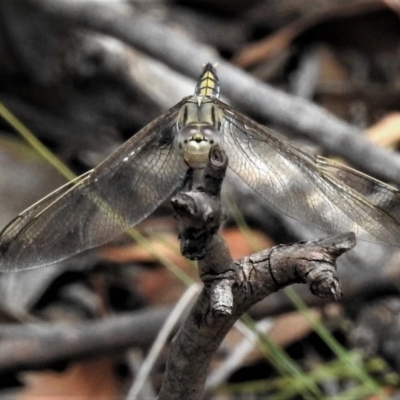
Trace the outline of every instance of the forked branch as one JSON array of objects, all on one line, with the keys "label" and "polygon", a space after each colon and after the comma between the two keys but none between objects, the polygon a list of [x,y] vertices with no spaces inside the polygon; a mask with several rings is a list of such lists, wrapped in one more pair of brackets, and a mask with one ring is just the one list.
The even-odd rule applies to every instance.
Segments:
[{"label": "forked branch", "polygon": [[257,253],[238,261],[233,261],[225,243],[217,232],[216,222],[221,223],[223,215],[219,200],[219,192],[228,160],[222,150],[214,146],[210,154],[210,160],[204,175],[203,184],[188,192],[181,193],[172,201],[180,226],[181,249],[185,255],[191,258],[199,259],[199,274],[204,283],[204,288],[173,342],[159,399],[201,399],[208,367],[211,359],[225,336],[237,319],[254,304],[274,292],[294,283],[307,283],[315,295],[333,300],[339,299],[341,295],[340,285],[336,274],[336,258],[353,247],[355,243],[355,237],[353,233],[344,234],[325,239],[279,246]]}]

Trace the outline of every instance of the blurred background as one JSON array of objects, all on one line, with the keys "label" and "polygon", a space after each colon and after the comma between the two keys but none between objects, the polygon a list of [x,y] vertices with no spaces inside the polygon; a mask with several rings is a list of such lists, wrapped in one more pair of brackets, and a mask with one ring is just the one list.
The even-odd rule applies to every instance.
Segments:
[{"label": "blurred background", "polygon": [[[330,128],[334,121],[374,146],[389,149],[396,159],[400,141],[400,3],[395,0],[180,0],[52,0],[1,0],[0,11],[0,228],[21,211],[68,180],[21,135],[27,129],[77,176],[93,168],[150,121],[192,92],[203,63],[219,61],[222,97],[227,103],[259,122],[281,132],[311,152],[354,165],[370,174],[374,167],[354,146],[354,158],[327,145],[338,140]],[[55,265],[25,272],[0,275],[0,399],[79,398],[126,398],[162,325],[191,282],[197,280],[195,266],[180,255],[176,224],[168,201],[137,227],[136,240],[125,234],[106,246],[86,252]],[[400,370],[400,249],[393,247],[359,243],[356,249],[340,259],[338,265],[344,296],[340,303],[326,304],[301,286],[269,297],[252,309],[249,315],[256,322],[252,330],[241,324],[230,332],[215,358],[208,381],[206,399],[359,399],[400,398],[399,374]],[[279,214],[243,184],[232,179],[226,181],[224,197],[227,216],[222,232],[235,259],[277,244],[322,237],[327,234]],[[274,107],[274,99],[259,99],[246,89],[246,76],[255,77],[261,84],[289,94],[306,112],[320,106],[326,118],[313,127],[324,140],[312,139],[302,124],[296,125],[296,108],[284,110],[292,119],[281,115]],[[161,382],[169,344],[167,340],[137,398],[154,399]],[[244,72],[237,82],[241,95],[224,82],[224,65],[232,65]],[[396,186],[400,183],[389,173],[378,172],[376,177]],[[42,322],[44,329],[23,329],[26,324]],[[73,340],[76,326],[83,338],[80,344]],[[214,59],[200,59],[207,53]]]}]

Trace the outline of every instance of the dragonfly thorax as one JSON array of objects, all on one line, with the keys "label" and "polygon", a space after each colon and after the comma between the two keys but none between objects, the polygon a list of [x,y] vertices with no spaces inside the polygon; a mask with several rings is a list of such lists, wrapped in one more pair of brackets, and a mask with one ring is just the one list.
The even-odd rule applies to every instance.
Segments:
[{"label": "dragonfly thorax", "polygon": [[179,113],[178,122],[179,131],[176,136],[175,143],[175,147],[179,154],[182,154],[187,164],[194,169],[201,169],[206,166],[210,149],[213,145],[222,144],[222,140],[223,136],[219,129],[221,124],[222,116],[222,112],[216,104],[213,99],[207,96],[191,96],[182,107]]}]

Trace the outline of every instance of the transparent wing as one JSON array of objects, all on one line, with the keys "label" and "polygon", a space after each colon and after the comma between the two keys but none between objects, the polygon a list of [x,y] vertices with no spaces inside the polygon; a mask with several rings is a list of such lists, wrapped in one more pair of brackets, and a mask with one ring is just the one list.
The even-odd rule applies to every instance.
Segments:
[{"label": "transparent wing", "polygon": [[400,192],[395,188],[358,171],[325,158],[319,155],[316,159],[316,164],[320,172],[328,179],[334,179],[342,182],[356,191],[369,201],[372,204],[383,212],[389,217],[398,222],[400,221]]},{"label": "transparent wing", "polygon": [[22,213],[9,224],[0,235],[0,270],[5,271],[23,270],[46,265],[59,261],[79,252],[105,243],[136,224],[148,215],[180,185],[188,168],[181,157],[177,155],[173,148],[177,116],[184,100],[141,130],[96,168],[57,190]]},{"label": "transparent wing", "polygon": [[393,188],[356,171],[329,162],[322,158],[315,158],[294,147],[282,136],[240,114],[221,102],[217,102],[223,111],[224,116],[221,128],[224,133],[224,146],[229,158],[229,167],[246,183],[275,207],[287,215],[328,231],[335,232],[353,231],[361,240],[399,245],[400,233],[400,199],[397,191]]}]

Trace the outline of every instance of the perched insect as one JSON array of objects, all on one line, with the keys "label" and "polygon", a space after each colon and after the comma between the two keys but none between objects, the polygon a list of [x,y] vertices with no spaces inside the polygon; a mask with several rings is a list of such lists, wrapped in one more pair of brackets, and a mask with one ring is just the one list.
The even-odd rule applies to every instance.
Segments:
[{"label": "perched insect", "polygon": [[0,271],[24,270],[50,264],[106,242],[143,220],[181,185],[189,168],[202,169],[206,165],[209,151],[214,144],[222,146],[229,158],[229,168],[262,197],[287,215],[331,232],[352,231],[362,240],[399,245],[400,231],[400,193],[394,188],[348,167],[342,166],[322,157],[314,157],[294,147],[287,139],[241,114],[219,100],[220,87],[215,68],[207,63],[200,77],[193,96],[187,97],[141,130],[96,168],[86,173],[52,193],[17,216],[0,234]]}]

